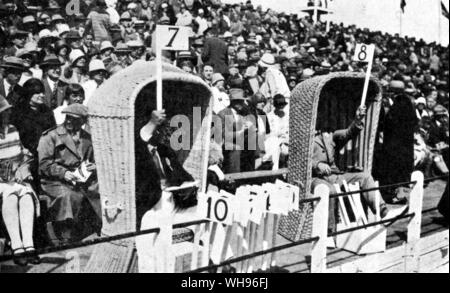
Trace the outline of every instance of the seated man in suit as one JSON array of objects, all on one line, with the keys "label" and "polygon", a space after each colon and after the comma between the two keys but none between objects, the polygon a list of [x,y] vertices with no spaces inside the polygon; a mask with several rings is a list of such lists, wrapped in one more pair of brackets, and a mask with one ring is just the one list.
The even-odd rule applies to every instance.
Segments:
[{"label": "seated man in suit", "polygon": [[[366,172],[356,173],[345,173],[339,170],[335,162],[335,153],[341,149],[352,139],[356,138],[359,133],[364,127],[363,120],[366,114],[365,106],[358,109],[355,120],[348,129],[342,130],[338,130],[333,133],[317,130],[314,140],[313,161],[313,176],[312,189],[321,184],[326,184],[329,188],[331,193],[335,192],[334,184],[341,185],[344,180],[349,184],[355,183],[359,183],[362,189],[370,189],[375,187],[375,183],[371,174]],[[376,192],[365,192],[362,197],[362,201],[365,206],[369,207],[374,214],[376,210],[375,202]],[[334,230],[335,224],[336,199],[330,201],[330,215],[329,227]],[[380,196],[380,207],[381,217],[384,218],[388,215],[388,208]]]},{"label": "seated man in suit", "polygon": [[[150,121],[145,126],[141,128],[136,136],[136,197],[137,221],[142,231],[156,227],[160,228],[160,233],[141,236],[136,238],[136,245],[139,257],[139,272],[165,272],[170,265],[170,249],[172,238],[172,219],[175,212],[197,206],[197,187],[183,188],[176,188],[186,183],[195,181],[193,177],[186,171],[178,160],[176,153],[170,148],[170,139],[172,130],[167,122],[165,110],[152,112]],[[165,269],[161,269],[161,265],[155,269],[155,252],[156,251],[169,258],[160,257],[156,259],[162,260]],[[176,191],[169,191],[175,187]]]}]

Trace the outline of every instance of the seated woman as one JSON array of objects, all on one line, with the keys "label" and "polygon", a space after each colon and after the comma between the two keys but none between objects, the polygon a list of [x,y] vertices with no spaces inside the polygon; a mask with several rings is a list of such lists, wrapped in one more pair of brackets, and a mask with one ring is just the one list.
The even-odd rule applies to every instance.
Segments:
[{"label": "seated woman", "polygon": [[[56,126],[52,111],[45,103],[45,89],[43,84],[40,80],[32,78],[25,82],[23,87],[25,95],[22,98],[20,102],[20,107],[16,108],[12,116],[13,119],[12,124],[18,129],[23,146],[31,152],[34,158],[38,158],[37,149],[40,137],[44,131]],[[33,186],[38,193],[40,193],[40,186],[38,173],[37,160],[32,163],[31,169],[32,175],[34,179]]]},{"label": "seated woman", "polygon": [[42,188],[51,199],[49,210],[51,224],[47,225],[50,238],[54,243],[67,242],[73,239],[80,239],[94,232],[99,232],[101,225],[101,206],[97,180],[95,174],[96,167],[94,163],[94,156],[91,135],[81,128],[87,121],[87,108],[80,104],[72,104],[61,112],[66,115],[64,123],[43,133],[38,147],[39,161],[39,170]]},{"label": "seated woman", "polygon": [[31,155],[21,144],[19,134],[15,127],[9,124],[9,118],[11,114],[11,106],[3,96],[0,96],[0,202],[2,218],[10,238],[14,263],[21,266],[25,266],[29,263],[36,264],[40,264],[40,259],[37,255],[34,247],[33,236],[34,221],[39,211],[36,196],[30,185],[32,178],[30,170]]}]

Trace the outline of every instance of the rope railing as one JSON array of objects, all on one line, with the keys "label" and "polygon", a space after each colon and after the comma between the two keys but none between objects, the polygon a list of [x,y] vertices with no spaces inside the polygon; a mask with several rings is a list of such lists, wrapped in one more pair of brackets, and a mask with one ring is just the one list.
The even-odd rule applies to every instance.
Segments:
[{"label": "rope railing", "polygon": [[[36,250],[39,255],[58,252],[111,242],[149,234],[159,233],[161,228],[153,228],[145,230],[125,233],[117,235],[70,243],[57,246],[41,248]],[[275,247],[265,250],[242,256],[228,260],[219,264],[201,268],[191,271],[195,273],[218,268],[228,265],[281,250],[313,242],[319,240],[319,236]],[[327,236],[335,236],[352,232],[388,223],[392,223],[402,219],[411,218],[416,215],[412,213],[410,214],[400,215],[396,217],[375,222],[360,226],[350,228],[332,233]],[[387,188],[398,187],[407,185],[416,184],[417,182],[413,181],[394,184],[368,189],[330,195],[330,199],[355,194],[361,194],[365,192],[374,191]],[[173,225],[173,229],[184,228],[201,224],[210,223],[210,220],[200,220],[182,223]],[[321,197],[314,197],[300,200],[300,203],[307,203],[320,201]],[[436,180],[448,178],[448,174],[446,175],[425,179],[424,182],[428,182]],[[13,258],[12,255],[0,256],[0,262],[10,261]],[[427,213],[438,210],[436,208],[422,211],[422,213]]]}]

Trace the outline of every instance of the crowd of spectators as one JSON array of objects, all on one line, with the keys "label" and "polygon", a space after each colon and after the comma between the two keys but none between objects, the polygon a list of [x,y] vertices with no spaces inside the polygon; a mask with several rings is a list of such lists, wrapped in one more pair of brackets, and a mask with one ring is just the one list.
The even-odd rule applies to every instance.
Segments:
[{"label": "crowd of spectators", "polygon": [[[84,125],[89,100],[95,96],[95,91],[106,79],[136,62],[154,60],[153,33],[157,24],[190,27],[190,50],[181,52],[164,52],[164,62],[170,62],[190,74],[199,75],[212,89],[215,115],[220,119],[228,115],[235,117],[235,126],[224,130],[246,138],[253,133],[258,139],[256,150],[246,148],[237,150],[231,146],[211,160],[225,173],[230,173],[286,167],[289,150],[289,105],[291,92],[297,84],[312,77],[340,71],[365,72],[365,64],[352,61],[356,43],[370,43],[376,46],[372,75],[379,79],[383,88],[383,119],[388,119],[390,110],[400,100],[407,99],[416,112],[409,122],[415,133],[414,152],[414,166],[428,174],[447,173],[448,153],[449,62],[448,49],[436,43],[429,44],[421,40],[334,23],[314,22],[311,16],[300,16],[294,13],[280,13],[254,5],[250,2],[235,4],[222,4],[220,0],[79,0],[80,12],[73,7],[67,9],[68,0],[0,0],[0,162],[0,198],[3,202],[2,214],[20,264],[24,264],[24,254],[31,263],[39,262],[33,254],[34,247],[28,231],[21,230],[18,219],[31,219],[38,213],[28,206],[36,203],[35,195],[46,191],[50,198],[50,221],[57,240],[71,240],[74,235],[67,235],[65,228],[84,230],[76,225],[87,217],[100,217],[95,182],[83,187],[72,187],[75,177],[70,170],[87,160],[90,171],[95,171],[88,125]],[[6,210],[17,202],[10,202],[4,187],[10,181],[16,182],[20,203],[26,205],[27,215]],[[29,160],[24,160],[29,174],[5,172],[9,161],[24,152]],[[81,216],[80,210],[86,207],[85,196],[93,211]],[[19,148],[5,154],[12,142]],[[395,126],[380,122],[384,129]],[[222,141],[223,146],[234,142]],[[71,137],[71,142],[65,141],[67,135]],[[378,142],[383,144],[383,134]]]}]

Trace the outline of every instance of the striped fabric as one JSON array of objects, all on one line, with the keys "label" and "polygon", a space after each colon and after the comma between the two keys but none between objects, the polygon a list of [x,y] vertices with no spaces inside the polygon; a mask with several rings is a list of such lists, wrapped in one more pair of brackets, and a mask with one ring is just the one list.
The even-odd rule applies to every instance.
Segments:
[{"label": "striped fabric", "polygon": [[14,175],[14,171],[19,164],[22,158],[22,147],[19,134],[16,128],[10,125],[6,130],[4,138],[0,138],[0,182],[7,182],[11,181]]}]

